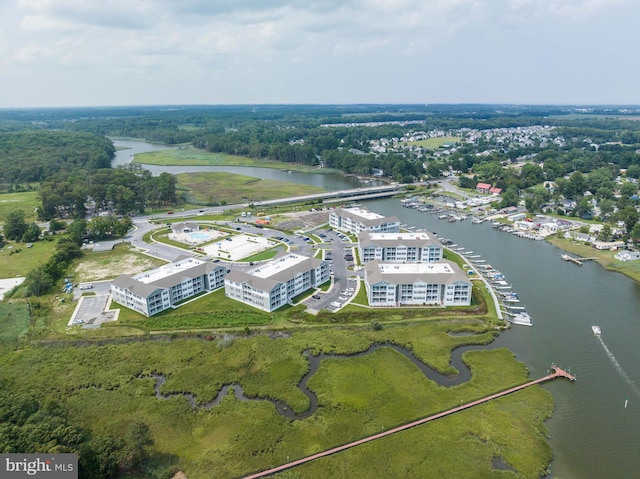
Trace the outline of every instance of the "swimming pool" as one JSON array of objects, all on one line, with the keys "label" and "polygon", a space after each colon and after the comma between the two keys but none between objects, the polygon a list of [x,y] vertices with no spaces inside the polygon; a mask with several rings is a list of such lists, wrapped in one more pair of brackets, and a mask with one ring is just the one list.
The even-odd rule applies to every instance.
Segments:
[{"label": "swimming pool", "polygon": [[206,241],[213,238],[215,236],[211,234],[206,232],[194,232],[187,234],[189,238],[195,241],[200,242]]}]

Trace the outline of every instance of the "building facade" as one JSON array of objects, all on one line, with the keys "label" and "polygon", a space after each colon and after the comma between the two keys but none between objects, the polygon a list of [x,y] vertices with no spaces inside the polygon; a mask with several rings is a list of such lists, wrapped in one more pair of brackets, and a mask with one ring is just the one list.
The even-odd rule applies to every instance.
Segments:
[{"label": "building facade", "polygon": [[341,208],[330,211],[329,225],[333,228],[352,233],[356,235],[362,231],[398,233],[401,225],[397,217],[386,217],[361,208]]},{"label": "building facade", "polygon": [[362,264],[377,260],[384,263],[424,263],[441,261],[443,257],[443,248],[441,243],[434,237],[425,232],[397,233],[383,233],[363,231],[358,234],[358,250]]},{"label": "building facade", "polygon": [[374,260],[365,264],[365,285],[370,307],[390,307],[428,305],[453,306],[467,306],[471,304],[472,290],[472,284],[458,266],[448,260],[443,260],[437,263],[414,263],[408,264],[384,263]]},{"label": "building facade", "polygon": [[111,285],[111,293],[114,301],[147,316],[151,316],[169,308],[182,301],[202,292],[211,291],[223,287],[226,267],[218,265],[195,258],[182,258],[174,262],[134,276],[124,274],[117,277]]},{"label": "building facade", "polygon": [[315,258],[284,252],[269,262],[255,267],[247,271],[233,270],[224,278],[225,290],[225,295],[230,298],[239,301],[267,312],[271,312],[289,303],[296,296],[308,290],[319,286],[329,280],[329,263]]}]

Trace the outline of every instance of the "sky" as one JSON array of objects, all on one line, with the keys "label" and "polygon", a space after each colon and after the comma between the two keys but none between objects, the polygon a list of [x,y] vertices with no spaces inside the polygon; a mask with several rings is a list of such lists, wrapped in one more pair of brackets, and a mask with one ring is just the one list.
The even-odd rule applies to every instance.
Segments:
[{"label": "sky", "polygon": [[488,103],[543,104],[640,104],[640,56],[636,48],[640,43],[640,3],[636,0],[0,0],[0,108],[78,106],[201,104]]}]

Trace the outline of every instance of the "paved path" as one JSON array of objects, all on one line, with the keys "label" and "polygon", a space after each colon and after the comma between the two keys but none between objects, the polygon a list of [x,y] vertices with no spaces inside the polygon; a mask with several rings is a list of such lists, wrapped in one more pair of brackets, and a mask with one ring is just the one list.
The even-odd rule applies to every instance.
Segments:
[{"label": "paved path", "polygon": [[554,365],[552,365],[553,373],[543,377],[503,391],[436,414],[371,436],[306,457],[254,474],[244,477],[244,479],[255,479],[267,476],[314,460],[323,457],[328,456],[347,449],[384,437],[394,434],[439,418],[444,417],[489,401],[518,391],[533,385],[539,384],[560,377],[564,377],[573,381],[575,377]]}]

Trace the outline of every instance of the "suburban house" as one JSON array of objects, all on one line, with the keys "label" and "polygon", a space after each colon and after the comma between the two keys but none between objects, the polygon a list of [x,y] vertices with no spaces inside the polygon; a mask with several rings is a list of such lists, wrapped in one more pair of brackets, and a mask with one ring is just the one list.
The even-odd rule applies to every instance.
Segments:
[{"label": "suburban house", "polygon": [[134,276],[123,274],[119,276],[112,282],[111,289],[112,296],[114,301],[147,316],[151,316],[172,307],[177,303],[203,292],[210,291],[223,287],[226,267],[191,257],[183,257],[174,262]]},{"label": "suburban house", "polygon": [[489,193],[492,186],[490,184],[484,183],[478,183],[476,186],[476,191],[480,193]]},{"label": "suburban house", "polygon": [[600,241],[595,241],[592,243],[592,247],[599,250],[616,250],[625,246],[625,242],[621,241],[614,241],[610,242]]},{"label": "suburban house", "polygon": [[492,187],[489,189],[489,193],[495,195],[500,195],[502,191],[502,189],[497,187]]},{"label": "suburban house", "polygon": [[374,213],[362,208],[341,208],[330,211],[329,225],[333,228],[352,233],[356,235],[362,231],[381,232],[398,233],[400,226],[400,221],[395,217],[387,217]]},{"label": "suburban house", "polygon": [[615,254],[614,256],[617,260],[624,261],[631,261],[640,260],[640,251],[628,251],[624,250],[626,251],[621,251]]},{"label": "suburban house", "polygon": [[433,262],[440,261],[443,256],[443,247],[437,239],[426,232],[396,233],[383,233],[363,231],[358,234],[358,248],[361,262],[366,263],[375,260],[391,263],[424,262]]},{"label": "suburban house", "polygon": [[271,312],[287,304],[295,297],[311,288],[315,288],[329,280],[329,262],[296,254],[283,252],[269,262],[244,271],[233,270],[224,278],[225,295],[230,298],[239,301],[267,312]]},{"label": "suburban house", "polygon": [[471,304],[472,284],[459,267],[452,262],[445,260],[435,263],[385,263],[375,260],[365,264],[365,284],[369,305],[373,307],[392,307],[418,305],[467,306]]}]

